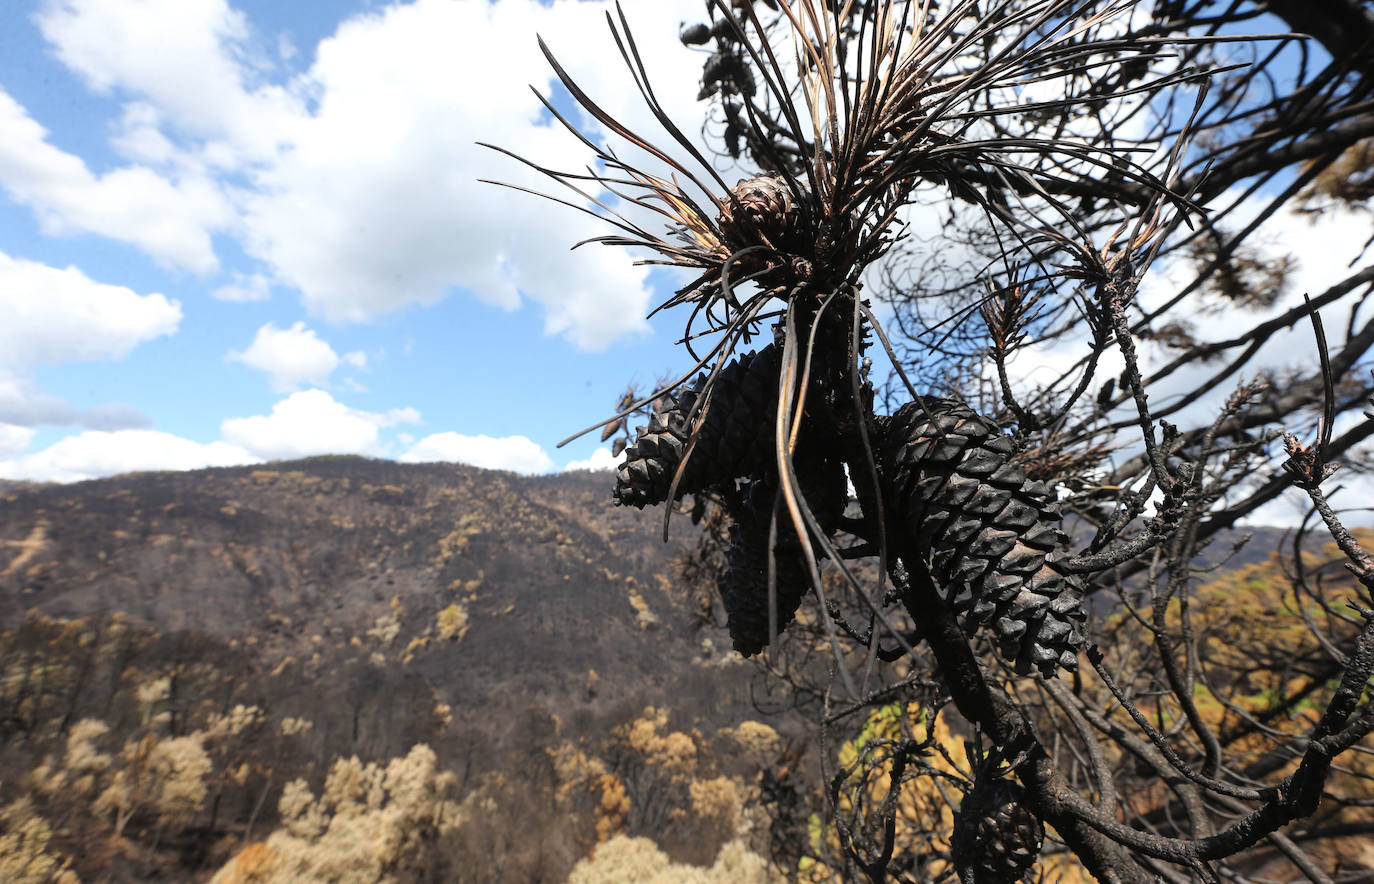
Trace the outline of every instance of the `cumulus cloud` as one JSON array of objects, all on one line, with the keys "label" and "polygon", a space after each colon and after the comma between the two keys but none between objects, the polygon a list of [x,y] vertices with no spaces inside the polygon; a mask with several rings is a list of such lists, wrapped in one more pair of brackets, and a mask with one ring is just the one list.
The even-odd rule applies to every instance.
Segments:
[{"label": "cumulus cloud", "polygon": [[[1286,255],[1297,259],[1281,295],[1270,308],[1252,309],[1232,305],[1215,296],[1194,295],[1179,305],[1172,315],[1189,323],[1199,341],[1226,341],[1254,325],[1301,305],[1304,293],[1316,296],[1354,272],[1347,263],[1361,253],[1368,235],[1368,216],[1337,207],[1316,216],[1304,215],[1290,209],[1273,214],[1246,241],[1276,260]],[[1235,385],[1222,385],[1204,395],[1198,395],[1198,386],[1218,371],[1216,364],[1193,365],[1174,374],[1152,388],[1151,405],[1157,407],[1187,403],[1171,420],[1188,427],[1210,422]],[[1247,380],[1265,371],[1295,367],[1308,368],[1315,364],[1316,350],[1310,326],[1303,321],[1275,331],[1262,341],[1242,372]],[[1197,267],[1183,259],[1175,259],[1154,267],[1141,286],[1139,299],[1147,309],[1172,298],[1196,273]],[[1176,358],[1179,351],[1157,345],[1142,347],[1142,358],[1147,372]],[[1326,330],[1333,353],[1345,341],[1346,331],[1343,322],[1327,320]],[[1264,201],[1244,205],[1228,223],[1236,227],[1248,222]],[[1217,204],[1226,204],[1240,196],[1239,190],[1220,196]]]},{"label": "cumulus cloud", "polygon": [[300,107],[300,98],[283,86],[260,82],[271,70],[270,58],[256,45],[245,15],[222,0],[45,0],[34,20],[60,60],[99,93],[117,92],[144,96],[132,119],[126,116],[125,133],[137,132],[143,146],[158,143],[157,119],[164,116],[192,135],[227,142],[237,153],[251,160],[266,157],[276,148]]},{"label": "cumulus cloud", "polygon": [[221,440],[203,443],[152,430],[86,431],[63,439],[37,452],[21,454],[32,443],[33,430],[0,422],[0,478],[69,482],[135,471],[195,469],[328,454],[388,455],[388,447],[379,436],[381,430],[398,425],[419,423],[421,415],[411,407],[373,413],[349,408],[321,390],[308,390],[283,398],[272,407],[271,414],[227,419],[221,423]]},{"label": "cumulus cloud", "polygon": [[5,318],[0,324],[0,368],[27,370],[37,365],[89,360],[122,358],[139,343],[175,333],[183,316],[179,303],[160,294],[139,295],[128,288],[95,282],[75,267],[60,269],[0,253],[0,312]]},{"label": "cumulus cloud", "polygon": [[140,429],[152,426],[151,419],[133,406],[123,403],[107,403],[85,409],[77,408],[65,400],[42,392],[35,385],[32,378],[0,370],[0,422],[29,427],[44,425],[65,426],[73,425],[98,430]]},{"label": "cumulus cloud", "polygon": [[[510,147],[534,160],[577,169],[589,159],[586,149],[548,117],[525,83],[551,90],[554,80],[533,36],[543,32],[588,89],[613,115],[646,132],[657,132],[626,71],[604,60],[612,44],[603,21],[608,2],[561,3],[419,0],[357,15],[318,45],[311,68],[289,79],[270,62],[266,44],[225,0],[48,0],[36,20],[59,58],[96,90],[127,99],[115,144],[126,156],[161,168],[234,172],[235,233],[247,251],[270,268],[274,283],[297,288],[310,311],[331,321],[361,321],[414,304],[431,304],[461,289],[497,307],[513,309],[527,298],[543,306],[546,330],[588,349],[602,348],[621,335],[647,331],[648,275],[617,250],[591,248],[568,253],[571,242],[608,231],[607,226],[544,202],[477,182],[482,176],[550,186],[520,165],[473,144],[478,139]],[[700,0],[663,0],[637,35],[653,70],[659,99],[681,120],[699,116],[694,94],[702,57],[682,50],[666,20],[701,17]],[[212,266],[206,219],[179,213],[177,228],[202,245],[161,249],[196,269]],[[221,287],[217,296],[238,301],[266,295],[265,279]]]},{"label": "cumulus cloud", "polygon": [[111,138],[111,146],[120,154],[129,159],[154,167],[170,164],[178,159],[178,148],[161,130],[160,115],[154,106],[142,102],[133,102],[124,107],[117,133]]},{"label": "cumulus cloud", "polygon": [[[417,423],[420,415],[413,409],[395,409],[381,414],[347,408],[323,391],[312,390],[294,394],[275,404],[270,415],[228,419],[222,423],[222,440],[204,444],[153,430],[89,431],[68,437],[40,451],[20,456],[32,441],[34,430],[0,423],[0,478],[69,482],[144,470],[179,470],[243,464],[327,454],[387,455],[387,446],[379,439],[379,430],[399,424]],[[396,460],[407,463],[455,462],[531,475],[550,472],[555,466],[545,450],[523,435],[498,438],[443,432],[414,441],[407,433],[397,433],[398,440],[414,444]],[[570,464],[568,469],[601,469],[610,452],[601,450],[582,465]]]},{"label": "cumulus cloud", "polygon": [[418,423],[421,415],[413,408],[393,409],[384,413],[365,412],[347,407],[322,390],[313,389],[294,393],[274,405],[271,414],[227,419],[221,423],[221,434],[226,441],[264,459],[289,459],[324,454],[356,454],[379,456],[386,454],[386,447],[380,439],[380,429],[404,423]]},{"label": "cumulus cloud", "polygon": [[584,470],[589,471],[597,471],[614,470],[622,458],[615,457],[608,448],[598,448],[587,459],[570,461],[562,470],[565,472]]},{"label": "cumulus cloud", "polygon": [[141,295],[127,288],[94,281],[74,266],[62,270],[40,263],[11,257],[0,251],[0,390],[0,422],[28,427],[43,425],[78,425],[97,430],[139,429],[151,424],[147,417],[128,404],[108,403],[84,410],[38,389],[33,373],[38,366],[81,361],[123,359],[140,343],[176,333],[183,315],[179,303],[158,293]]},{"label": "cumulus cloud", "polygon": [[[1337,207],[1313,216],[1290,210],[1277,212],[1245,241],[1276,261],[1287,254],[1297,259],[1283,291],[1271,307],[1257,309],[1236,305],[1210,294],[1196,291],[1170,311],[1170,317],[1186,322],[1199,342],[1227,341],[1254,325],[1301,305],[1304,293],[1316,296],[1354,272],[1346,263],[1361,253],[1368,235],[1368,216]],[[1187,403],[1171,420],[1187,427],[1209,422],[1234,387],[1223,385],[1199,397],[1198,386],[1217,372],[1218,366],[1208,361],[1181,369],[1151,387],[1151,404],[1154,408]],[[1086,339],[1058,340],[1051,345],[1031,344],[1011,359],[1013,387],[1051,382],[1088,354],[1091,345]],[[1263,370],[1312,366],[1316,350],[1310,326],[1304,322],[1278,329],[1262,341],[1242,372],[1248,380]],[[1138,297],[1143,309],[1154,309],[1175,297],[1197,274],[1198,266],[1183,256],[1161,260],[1144,276]],[[1179,356],[1179,350],[1146,340],[1139,346],[1142,368],[1147,376]],[[1115,346],[1104,353],[1097,372],[1098,384],[1119,376],[1125,364]],[[1263,203],[1242,208],[1227,222],[1235,228],[1247,223]],[[1343,324],[1327,321],[1326,329],[1333,351],[1345,339]],[[1215,204],[1224,205],[1242,196],[1238,190],[1220,196]],[[1133,413],[1134,405],[1126,403],[1121,414]]]},{"label": "cumulus cloud", "polygon": [[36,431],[28,427],[0,422],[0,458],[12,457],[21,453],[28,447]]},{"label": "cumulus cloud", "polygon": [[194,174],[173,182],[144,166],[120,167],[96,176],[80,157],[63,151],[47,141],[47,131],[29,116],[28,112],[4,90],[0,88],[0,184],[16,202],[31,209],[46,235],[92,233],[134,246],[165,265],[207,274],[218,266],[210,233],[227,225],[232,216],[227,202],[215,181]]},{"label": "cumulus cloud", "polygon": [[[1328,500],[1348,527],[1371,525],[1371,513],[1369,501],[1374,500],[1374,477],[1338,472],[1339,480],[1332,480],[1334,493]],[[1240,521],[1240,526],[1271,526],[1294,527],[1306,520],[1309,526],[1321,526],[1321,520],[1313,512],[1310,498],[1299,489],[1288,489],[1273,500],[1262,506]]]},{"label": "cumulus cloud", "polygon": [[[1195,292],[1171,311],[1170,316],[1187,322],[1199,343],[1225,341],[1301,304],[1304,293],[1316,296],[1355,272],[1348,263],[1363,251],[1369,228],[1367,215],[1335,206],[1317,216],[1282,210],[1266,220],[1246,242],[1274,261],[1289,255],[1297,260],[1282,292],[1271,307],[1255,309],[1231,304],[1214,295]],[[1200,387],[1219,370],[1213,361],[1183,367],[1150,387],[1150,404],[1156,415],[1171,407],[1166,419],[1186,429],[1210,424],[1239,380],[1250,380],[1267,371],[1281,377],[1284,369],[1298,367],[1308,370],[1315,364],[1316,346],[1306,320],[1278,329],[1262,340],[1237,378],[1200,394]],[[1031,344],[1011,361],[1012,387],[1052,381],[1090,351],[1090,342],[1061,340],[1051,346]],[[1138,298],[1145,309],[1156,308],[1177,295],[1195,276],[1199,267],[1184,258],[1170,258],[1157,263],[1144,278]],[[1302,519],[1310,504],[1305,495],[1291,491],[1246,517],[1248,525],[1295,525]],[[1178,357],[1179,350],[1148,341],[1139,346],[1142,368],[1147,376]],[[1120,375],[1125,363],[1114,346],[1105,353],[1097,371],[1096,387]],[[1374,491],[1374,483],[1363,477],[1348,477],[1347,501],[1366,501]],[[1333,353],[1344,342],[1348,328],[1328,316],[1325,328]],[[1264,201],[1244,206],[1227,222],[1234,229],[1248,223]],[[1133,417],[1136,407],[1128,399],[1112,416],[1121,419]],[[1242,195],[1234,190],[1216,200],[1224,206]],[[1368,513],[1355,516],[1355,522],[1368,522]],[[1349,427],[1338,422],[1337,433]]]},{"label": "cumulus cloud", "polygon": [[[244,352],[230,351],[228,358],[269,374],[271,388],[277,392],[290,392],[304,385],[325,386],[333,372],[342,360],[329,344],[320,338],[301,321],[286,329],[279,329],[270,322],[259,328],[251,345]],[[365,367],[365,357],[359,363],[358,354],[348,354],[347,361],[355,367]]]},{"label": "cumulus cloud", "polygon": [[543,473],[552,470],[554,465],[550,457],[540,446],[524,436],[495,438],[483,435],[467,436],[452,432],[444,432],[423,437],[397,459],[402,462],[411,463],[440,462],[460,462],[484,468],[530,474]]},{"label": "cumulus cloud", "polygon": [[[547,71],[531,36],[541,26],[566,36],[602,28],[599,4],[561,4],[542,10],[526,3],[443,3],[425,0],[349,21],[320,46],[307,78],[321,97],[315,113],[297,122],[290,151],[257,177],[257,190],[245,200],[249,249],[302,292],[307,307],[330,320],[357,321],[412,304],[432,304],[457,288],[499,307],[514,308],[525,295],[545,306],[546,328],[590,349],[602,347],[621,334],[642,330],[649,294],[646,271],[605,249],[589,249],[569,254],[565,247],[593,230],[557,208],[477,181],[485,176],[530,180],[523,168],[473,144],[477,138],[515,147],[534,158],[577,167],[588,160],[583,148],[542,114],[522,77],[493,77],[494,69],[526,71],[538,79]],[[453,34],[484,34],[463,52],[453,52]]]},{"label": "cumulus cloud", "polygon": [[124,430],[115,432],[88,431],[62,439],[47,448],[29,455],[0,461],[0,477],[41,481],[72,482],[141,470],[193,469],[214,466],[228,466],[256,462],[257,458],[240,448],[221,442],[202,444],[166,433],[149,430]]}]

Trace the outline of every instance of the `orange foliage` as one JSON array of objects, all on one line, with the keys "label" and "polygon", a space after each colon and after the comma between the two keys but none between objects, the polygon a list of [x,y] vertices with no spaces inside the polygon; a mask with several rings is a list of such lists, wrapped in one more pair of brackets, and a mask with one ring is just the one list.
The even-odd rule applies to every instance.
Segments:
[{"label": "orange foliage", "polygon": [[253,884],[270,878],[279,860],[277,852],[263,842],[257,842],[247,846],[234,857],[232,861],[216,876],[217,884]]},{"label": "orange foliage", "polygon": [[595,785],[600,791],[600,799],[596,808],[596,822],[597,844],[602,843],[623,832],[630,807],[630,800],[620,779],[617,775],[607,773],[598,777]]}]

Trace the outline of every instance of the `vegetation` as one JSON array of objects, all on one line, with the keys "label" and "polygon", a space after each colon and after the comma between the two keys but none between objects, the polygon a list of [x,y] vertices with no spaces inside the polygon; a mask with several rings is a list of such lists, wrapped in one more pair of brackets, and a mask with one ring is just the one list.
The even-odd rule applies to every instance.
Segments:
[{"label": "vegetation", "polygon": [[[468,734],[443,724],[395,758],[366,761],[326,737],[343,711],[315,707],[306,718],[282,713],[304,707],[285,669],[265,678],[227,667],[223,654],[169,660],[160,654],[158,637],[117,621],[36,621],[0,637],[10,734],[4,749],[4,832],[0,860],[9,880],[80,880],[192,874],[218,882],[354,881],[561,880],[595,844],[651,833],[684,861],[719,858],[723,869],[767,869],[767,861],[748,850],[759,771],[772,763],[779,736],[765,725],[719,729],[713,734],[669,730],[669,715],[652,707],[578,729],[536,712],[518,724],[526,733],[475,758],[462,756]],[[121,662],[96,665],[91,686],[78,687],[84,649]],[[105,717],[64,718],[104,706]],[[593,863],[582,879],[601,880]],[[252,693],[265,705],[238,703]]]},{"label": "vegetation", "polygon": [[652,837],[667,865],[722,863],[722,870],[766,866],[769,825],[759,784],[788,748],[775,727],[757,723],[737,671],[695,631],[690,603],[668,580],[672,554],[651,527],[605,509],[605,476],[517,477],[458,466],[411,466],[352,458],[329,458],[263,467],[129,476],[89,483],[11,490],[0,503],[0,562],[0,868],[4,881],[175,879],[209,881],[561,881],[602,842]]}]

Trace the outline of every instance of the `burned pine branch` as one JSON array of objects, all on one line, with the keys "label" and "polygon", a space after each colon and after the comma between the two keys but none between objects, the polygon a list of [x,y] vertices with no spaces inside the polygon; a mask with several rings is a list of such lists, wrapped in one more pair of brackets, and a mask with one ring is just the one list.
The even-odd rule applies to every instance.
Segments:
[{"label": "burned pine branch", "polygon": [[[812,841],[814,868],[846,879],[948,874],[976,884],[1012,884],[1039,862],[1117,882],[1242,879],[1275,857],[1314,881],[1330,876],[1323,857],[1282,830],[1314,814],[1323,793],[1339,825],[1364,825],[1363,804],[1331,795],[1330,782],[1374,782],[1357,746],[1374,724],[1359,698],[1374,662],[1369,614],[1338,618],[1332,586],[1276,594],[1272,572],[1243,589],[1275,624],[1232,617],[1200,558],[1216,533],[1297,483],[1305,490],[1360,582],[1374,580],[1357,534],[1346,530],[1319,487],[1327,469],[1374,433],[1374,422],[1338,426],[1374,389],[1354,378],[1374,346],[1367,268],[1327,288],[1312,303],[1349,312],[1347,333],[1290,373],[1247,379],[1269,342],[1311,311],[1281,301],[1296,265],[1285,256],[1269,267],[1255,235],[1374,129],[1373,87],[1361,59],[1320,61],[1292,34],[1247,38],[1234,29],[1264,12],[1258,4],[1087,4],[1048,0],[961,0],[955,3],[708,0],[706,21],[687,24],[682,42],[706,47],[700,94],[723,125],[720,155],[758,168],[731,184],[657,99],[623,11],[609,20],[621,58],[670,143],[663,149],[609,117],[546,50],[561,82],[590,118],[661,165],[640,170],[584,136],[620,205],[596,204],[620,232],[601,241],[647,249],[692,278],[657,309],[686,308],[683,338],[697,365],[644,397],[623,399],[607,434],[627,434],[613,497],[623,506],[686,506],[708,529],[690,568],[695,585],[714,585],[734,645],[794,706],[822,710],[818,725],[830,815]],[[1274,429],[1322,407],[1318,445],[1291,444],[1285,473]],[[962,769],[934,725],[948,718],[975,751]],[[1070,355],[1043,381],[1024,368],[1058,347]],[[1227,310],[1246,324],[1208,336],[1205,311]],[[592,185],[598,175],[539,169],[566,185]],[[871,377],[873,355],[894,363],[886,389]],[[627,415],[652,403],[647,425],[628,438]],[[1277,77],[1287,51],[1300,54],[1291,85]],[[884,330],[875,301],[890,309],[898,337]],[[655,215],[673,226],[659,236],[642,219]],[[1326,26],[1312,29],[1327,46],[1342,38]],[[1086,528],[1061,528],[1062,511]]]}]

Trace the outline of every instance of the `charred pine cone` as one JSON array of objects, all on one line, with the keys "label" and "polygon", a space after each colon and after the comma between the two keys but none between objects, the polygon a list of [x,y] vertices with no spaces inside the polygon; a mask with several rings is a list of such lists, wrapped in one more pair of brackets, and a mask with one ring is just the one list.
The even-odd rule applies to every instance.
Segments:
[{"label": "charred pine cone", "polygon": [[763,173],[742,179],[731,189],[730,196],[716,220],[723,239],[737,249],[756,244],[768,245],[777,250],[796,251],[804,239],[805,230],[801,208],[794,196],[791,185],[782,176],[771,173]]},{"label": "charred pine cone", "polygon": [[1022,468],[1008,462],[1016,446],[994,423],[954,400],[926,397],[902,407],[888,422],[885,465],[894,501],[908,538],[928,556],[933,576],[942,586],[947,599],[965,613],[965,626],[991,628],[1003,656],[1013,661],[1017,673],[1026,674],[1034,667],[1049,678],[1060,668],[1075,670],[1082,646],[1083,590],[1077,578],[1059,573],[1054,566],[1055,553],[1068,539],[1056,525],[1060,517],[1047,485],[1029,480]]},{"label": "charred pine cone", "polygon": [[[769,627],[769,561],[773,560],[776,622],[779,633],[792,621],[811,583],[801,543],[785,508],[776,517],[776,541],[770,551],[769,540],[777,488],[775,481],[757,480],[748,484],[737,502],[726,510],[733,520],[729,530],[730,545],[726,555],[726,568],[720,588],[722,603],[727,615],[727,625],[735,649],[746,658],[760,652],[773,639]],[[831,536],[844,510],[847,497],[844,468],[839,460],[799,456],[798,473],[802,478],[803,494],[822,531]]]},{"label": "charred pine cone", "polygon": [[774,570],[774,599],[777,627],[780,632],[792,620],[809,586],[809,574],[798,538],[785,514],[778,519],[776,542],[770,551],[768,542],[776,491],[771,483],[755,482],[745,488],[743,504],[730,508],[729,545],[726,555],[726,567],[720,586],[721,600],[727,615],[727,625],[735,649],[745,657],[757,654],[770,642],[769,621],[769,565],[771,556]]},{"label": "charred pine cone", "polygon": [[[677,490],[677,497],[734,481],[736,477],[756,474],[771,461],[780,356],[777,345],[770,345],[756,353],[745,353],[725,366],[713,384],[708,406]],[[641,508],[666,501],[675,475],[687,448],[692,433],[687,418],[700,397],[706,379],[703,375],[692,389],[665,398],[646,427],[639,427],[635,443],[627,448],[625,459],[618,467],[613,497],[618,505]]]},{"label": "charred pine cone", "polygon": [[716,220],[723,244],[739,255],[733,263],[733,278],[737,280],[749,276],[764,288],[788,288],[810,273],[811,261],[815,256],[815,240],[807,220],[806,205],[807,187],[804,181],[789,181],[776,173],[763,173],[742,179],[733,187]]},{"label": "charred pine cone", "polygon": [[972,880],[973,884],[1017,884],[1033,866],[1043,843],[1044,833],[1043,824],[1027,809],[1024,790],[1017,784],[1004,778],[980,779],[964,798],[957,814],[951,840],[951,855],[961,881]]}]

